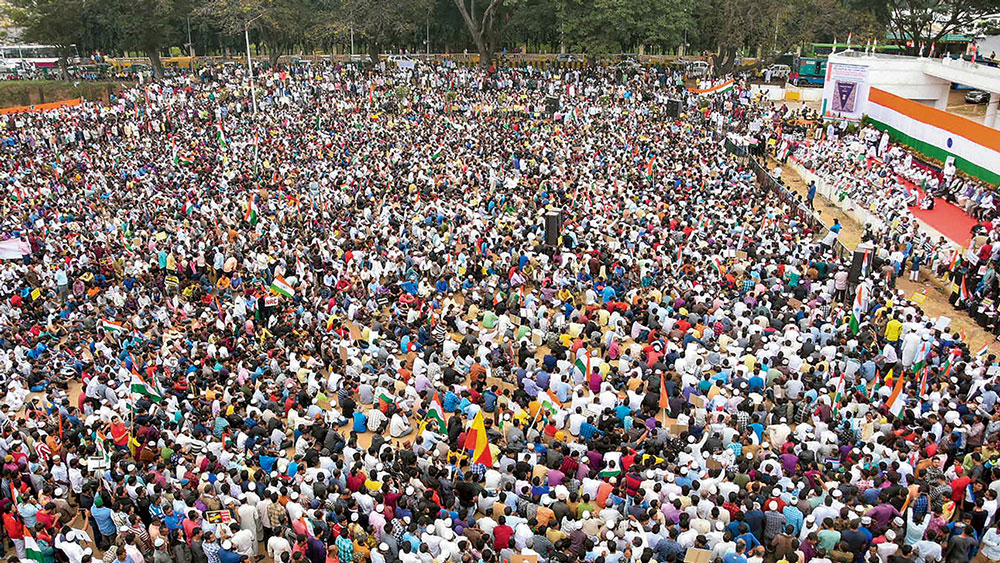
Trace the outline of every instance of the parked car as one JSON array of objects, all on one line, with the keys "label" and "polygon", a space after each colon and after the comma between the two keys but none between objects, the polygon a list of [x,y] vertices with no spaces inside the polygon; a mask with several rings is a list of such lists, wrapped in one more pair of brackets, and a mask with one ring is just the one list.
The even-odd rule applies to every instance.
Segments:
[{"label": "parked car", "polygon": [[989,102],[990,98],[990,93],[985,91],[979,90],[971,90],[966,93],[964,97],[966,103],[973,104],[984,104]]},{"label": "parked car", "polygon": [[623,71],[638,71],[642,69],[642,65],[638,61],[631,59],[627,59],[621,61],[614,65],[614,67]]},{"label": "parked car", "polygon": [[573,54],[558,54],[555,59],[558,62],[583,62],[585,58],[581,55]]},{"label": "parked car", "polygon": [[772,79],[776,78],[781,79],[786,79],[789,75],[791,73],[791,69],[789,65],[781,64],[773,64],[767,68],[771,71],[771,75]]},{"label": "parked car", "polygon": [[705,61],[693,61],[688,64],[687,69],[687,73],[691,76],[695,77],[699,77],[704,75],[708,72],[710,65]]},{"label": "parked car", "polygon": [[390,55],[386,57],[387,61],[401,68],[411,68],[411,69],[420,65],[420,61],[406,55],[400,55]]}]

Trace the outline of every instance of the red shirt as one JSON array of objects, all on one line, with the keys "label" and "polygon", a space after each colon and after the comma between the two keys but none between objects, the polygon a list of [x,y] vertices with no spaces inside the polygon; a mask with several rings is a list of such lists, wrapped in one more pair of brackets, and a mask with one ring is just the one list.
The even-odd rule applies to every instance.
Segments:
[{"label": "red shirt", "polygon": [[38,511],[36,515],[37,522],[42,524],[45,529],[50,530],[53,528],[55,521],[55,516],[47,513],[43,511]]},{"label": "red shirt", "polygon": [[952,491],[951,500],[956,502],[960,502],[964,499],[966,488],[971,482],[971,479],[967,476],[961,476],[954,480],[951,484]]},{"label": "red shirt", "polygon": [[513,528],[504,524],[502,525],[495,526],[493,530],[494,540],[494,549],[498,551],[510,547],[510,539],[514,534]]},{"label": "red shirt", "polygon": [[8,535],[11,539],[24,539],[24,528],[21,521],[10,513],[3,513],[3,520],[4,526]]}]

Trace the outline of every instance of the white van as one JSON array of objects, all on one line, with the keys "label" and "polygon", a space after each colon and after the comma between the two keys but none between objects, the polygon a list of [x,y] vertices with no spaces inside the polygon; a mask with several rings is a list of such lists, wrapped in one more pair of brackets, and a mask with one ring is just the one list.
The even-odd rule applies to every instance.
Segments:
[{"label": "white van", "polygon": [[710,67],[709,63],[705,61],[691,61],[687,66],[687,73],[691,76],[695,77],[699,77],[703,76],[707,74]]}]

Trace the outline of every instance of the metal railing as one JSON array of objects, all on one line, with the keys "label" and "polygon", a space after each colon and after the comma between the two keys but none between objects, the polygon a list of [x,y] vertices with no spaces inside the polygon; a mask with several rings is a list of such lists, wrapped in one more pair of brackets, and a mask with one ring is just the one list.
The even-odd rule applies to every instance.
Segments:
[{"label": "metal railing", "polygon": [[[800,196],[791,191],[771,175],[765,166],[759,162],[757,158],[753,157],[748,159],[750,167],[760,185],[766,188],[790,208],[792,215],[797,219],[809,225],[812,231],[825,232],[828,228],[814,211],[807,206]],[[848,258],[854,253],[838,239],[834,243],[834,251],[840,259]],[[727,150],[731,146],[738,148],[727,142]]]}]

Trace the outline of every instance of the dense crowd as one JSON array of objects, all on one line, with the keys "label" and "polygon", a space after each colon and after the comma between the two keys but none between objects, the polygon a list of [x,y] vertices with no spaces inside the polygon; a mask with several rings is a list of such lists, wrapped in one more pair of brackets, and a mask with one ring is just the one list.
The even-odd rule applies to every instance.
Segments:
[{"label": "dense crowd", "polygon": [[[951,302],[959,308],[966,309],[983,328],[1000,336],[996,302],[1000,299],[1000,285],[997,280],[1000,232],[995,227],[996,212],[992,187],[972,178],[958,174],[953,163],[946,163],[943,169],[936,170],[914,160],[912,152],[889,142],[888,133],[881,133],[869,126],[854,134],[838,135],[832,126],[822,141],[799,143],[794,156],[802,164],[832,185],[835,197],[847,210],[864,209],[879,221],[868,225],[866,236],[892,268],[891,278],[909,272],[911,279],[919,279],[920,268],[927,268],[938,276],[946,276],[951,285]],[[941,235],[936,240],[922,228],[910,208],[933,209],[937,198],[954,203],[979,221],[974,228],[971,244],[966,248],[947,242]]]},{"label": "dense crowd", "polygon": [[[995,356],[970,350],[960,336],[873,276],[852,280],[826,232],[816,232],[724,148],[722,129],[750,137],[774,114],[740,88],[708,97],[687,96],[674,76],[654,72],[359,68],[316,65],[275,69],[258,77],[256,114],[241,70],[222,67],[129,89],[109,102],[3,117],[0,178],[8,195],[0,204],[0,351],[5,397],[0,409],[0,512],[10,561],[137,563],[341,563],[543,562],[904,563],[1000,561],[996,469],[999,431]],[[548,213],[563,219],[555,244],[545,244]],[[667,116],[670,98],[683,99],[683,117]]]}]

